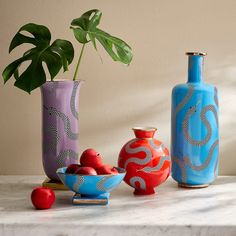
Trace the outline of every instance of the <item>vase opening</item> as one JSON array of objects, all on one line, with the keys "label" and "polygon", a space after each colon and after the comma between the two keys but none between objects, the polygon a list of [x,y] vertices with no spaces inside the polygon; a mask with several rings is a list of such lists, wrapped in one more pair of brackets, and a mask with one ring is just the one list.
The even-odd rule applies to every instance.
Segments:
[{"label": "vase opening", "polygon": [[157,129],[154,127],[135,127],[131,129],[133,130],[136,137],[136,138],[145,139],[149,138],[153,138],[154,135]]},{"label": "vase opening", "polygon": [[193,56],[197,56],[197,55],[201,56],[205,56],[208,54],[204,52],[186,52],[186,55]]},{"label": "vase opening", "polygon": [[46,80],[46,82],[52,82],[50,83],[57,82],[73,82],[71,83],[75,82],[78,82],[83,83],[86,81],[84,80],[78,80],[64,79],[56,79],[58,78],[51,80]]}]

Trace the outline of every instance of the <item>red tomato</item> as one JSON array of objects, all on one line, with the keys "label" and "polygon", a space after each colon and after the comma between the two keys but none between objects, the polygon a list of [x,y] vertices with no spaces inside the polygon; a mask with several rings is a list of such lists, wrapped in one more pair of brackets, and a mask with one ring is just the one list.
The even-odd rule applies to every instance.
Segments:
[{"label": "red tomato", "polygon": [[33,204],[36,209],[47,209],[51,208],[51,207],[55,201],[55,196],[54,192],[51,188],[43,187],[38,187],[34,189],[31,194],[31,200]]}]

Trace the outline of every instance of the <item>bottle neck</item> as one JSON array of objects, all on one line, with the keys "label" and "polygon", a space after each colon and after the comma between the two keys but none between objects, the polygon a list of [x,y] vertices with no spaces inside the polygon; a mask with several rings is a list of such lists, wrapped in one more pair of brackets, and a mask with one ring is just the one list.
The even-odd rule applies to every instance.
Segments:
[{"label": "bottle neck", "polygon": [[134,127],[133,130],[136,138],[141,139],[151,139],[153,138],[155,133],[157,129],[154,127]]},{"label": "bottle neck", "polygon": [[202,82],[203,78],[203,64],[204,60],[202,55],[189,55],[188,64],[188,83],[198,83]]}]

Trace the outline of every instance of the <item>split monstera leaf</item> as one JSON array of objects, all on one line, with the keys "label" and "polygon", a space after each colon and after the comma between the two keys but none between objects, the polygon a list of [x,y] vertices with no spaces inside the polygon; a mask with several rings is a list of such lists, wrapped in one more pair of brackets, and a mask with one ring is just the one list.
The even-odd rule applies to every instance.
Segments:
[{"label": "split monstera leaf", "polygon": [[100,10],[90,10],[82,15],[80,18],[74,19],[71,23],[71,28],[73,30],[75,37],[80,43],[85,44],[91,41],[97,51],[96,40],[100,42],[100,43],[111,57],[115,61],[119,61],[125,64],[129,64],[132,59],[132,52],[130,46],[125,43],[124,41],[105,32],[97,27],[100,22],[102,14]]},{"label": "split monstera leaf", "polygon": [[[29,23],[20,28],[20,29],[14,37],[11,42],[9,49],[9,53],[15,48],[20,45],[26,43],[32,44],[36,47],[34,47],[24,53],[22,57],[14,61],[6,67],[2,74],[5,83],[14,75],[16,80],[14,84],[17,87],[29,93],[33,90],[41,85],[46,82],[46,74],[43,67],[43,62],[45,62],[51,76],[51,81],[55,77],[60,70],[63,65],[64,71],[68,70],[68,65],[72,62],[74,55],[74,50],[72,45],[69,41],[65,40],[57,39],[50,45],[51,38],[51,34],[48,28],[44,26],[31,23]],[[24,72],[19,75],[19,71],[18,69],[22,63],[27,61],[31,61],[29,65]],[[33,35],[33,37],[26,36],[20,32],[25,31]]]},{"label": "split monstera leaf", "polygon": [[[9,53],[17,47],[25,43],[34,45],[33,47],[25,52],[21,57],[8,65],[5,69],[2,74],[5,84],[13,75],[15,79],[15,86],[29,93],[33,90],[39,87],[46,82],[47,78],[43,65],[45,62],[52,81],[63,67],[64,72],[68,70],[68,65],[70,65],[74,58],[74,49],[72,43],[63,39],[57,39],[51,44],[51,34],[48,28],[42,25],[30,23],[21,27],[12,40],[9,49]],[[132,57],[132,51],[130,46],[122,40],[107,33],[97,27],[100,22],[102,14],[101,11],[94,9],[83,14],[80,18],[74,19],[71,23],[71,28],[77,41],[83,45],[76,66],[73,80],[76,80],[80,63],[86,43],[92,42],[93,46],[97,51],[97,42],[99,42],[114,61],[118,61],[124,64],[130,64]],[[19,69],[23,63],[30,61],[29,65],[21,74]],[[24,32],[29,33],[25,36]]]}]

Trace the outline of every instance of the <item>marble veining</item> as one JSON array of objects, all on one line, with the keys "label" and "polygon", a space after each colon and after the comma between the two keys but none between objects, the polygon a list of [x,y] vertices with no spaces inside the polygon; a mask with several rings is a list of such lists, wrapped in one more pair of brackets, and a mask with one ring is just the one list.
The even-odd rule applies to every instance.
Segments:
[{"label": "marble veining", "polygon": [[176,184],[171,178],[164,184],[157,188],[157,194],[155,195],[142,197],[133,195],[133,189],[123,183],[116,189],[111,194],[109,205],[105,206],[75,206],[71,205],[71,198],[74,194],[69,191],[56,191],[57,202],[51,210],[38,211],[33,208],[30,201],[30,195],[32,188],[38,186],[43,180],[44,176],[0,176],[0,235],[32,235],[36,236],[47,235],[67,236],[72,235],[113,235],[111,236],[132,235],[156,235],[166,236],[174,235],[187,236],[191,235],[206,236],[214,235],[219,236],[229,235],[236,236],[236,177],[232,176],[224,177],[219,177],[215,183],[207,188],[192,190],[178,188]]}]

